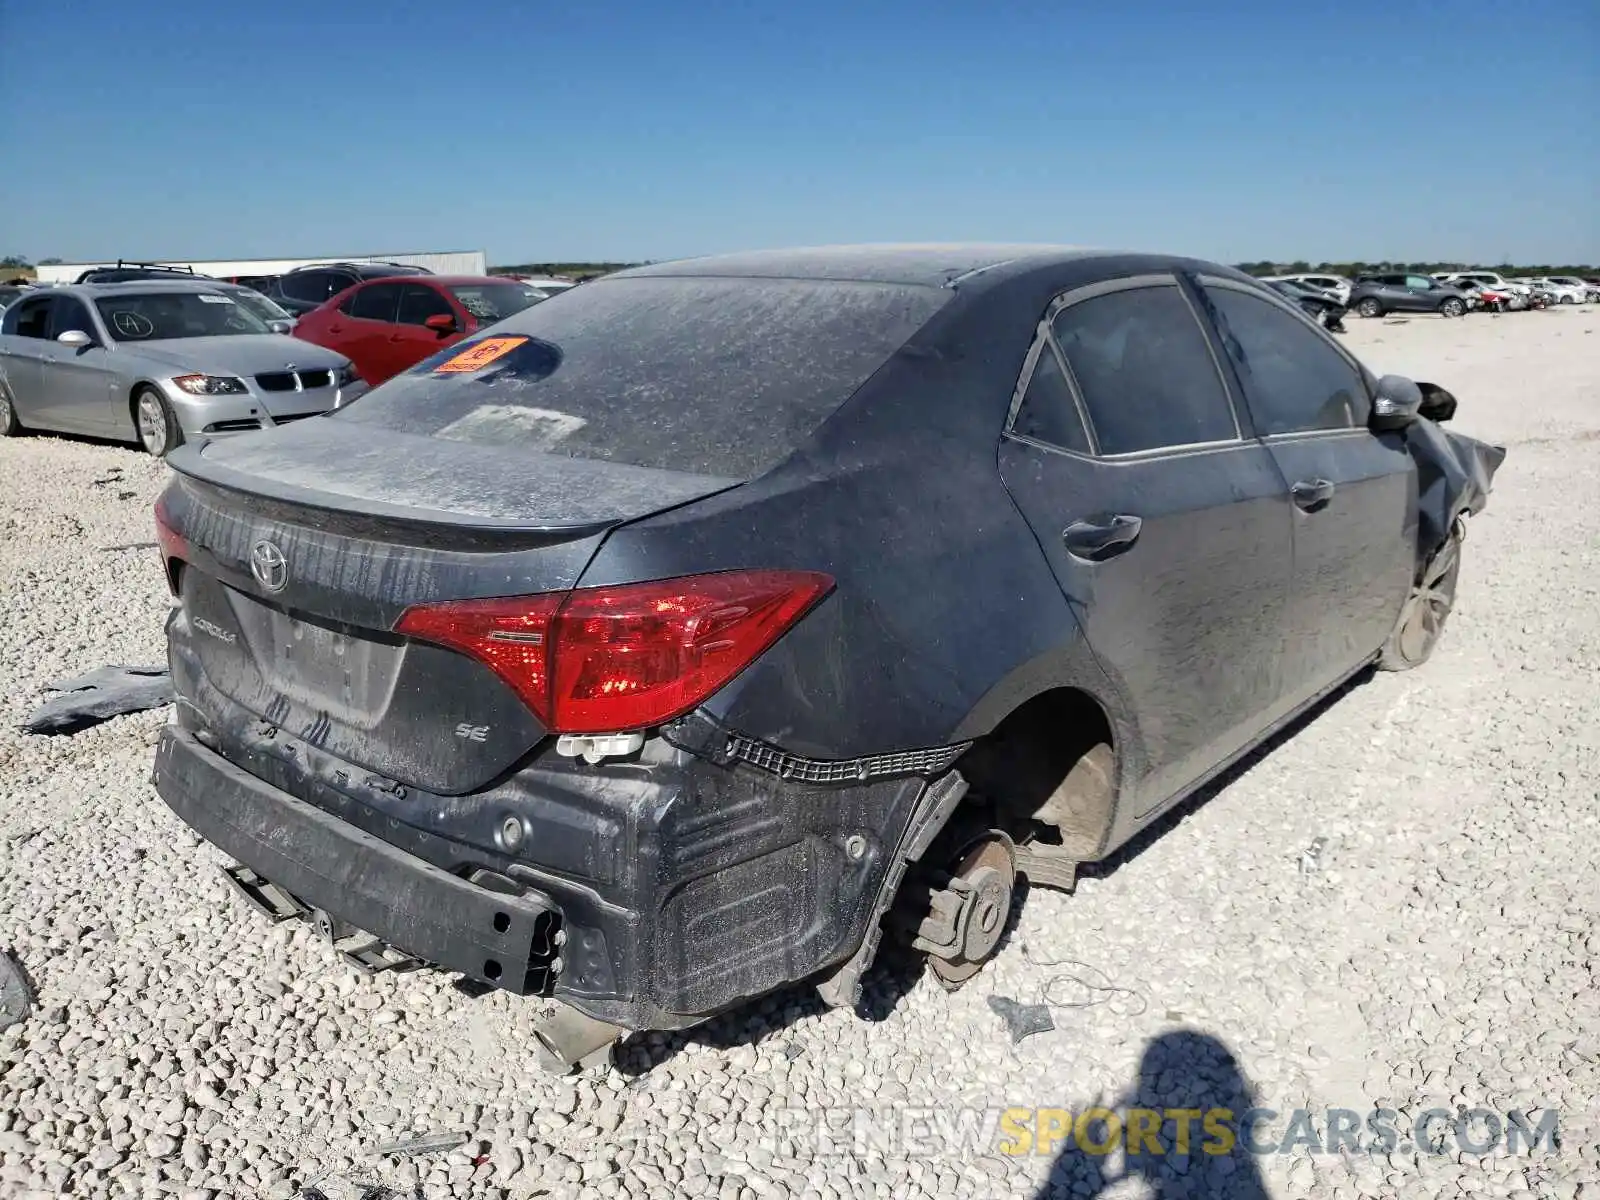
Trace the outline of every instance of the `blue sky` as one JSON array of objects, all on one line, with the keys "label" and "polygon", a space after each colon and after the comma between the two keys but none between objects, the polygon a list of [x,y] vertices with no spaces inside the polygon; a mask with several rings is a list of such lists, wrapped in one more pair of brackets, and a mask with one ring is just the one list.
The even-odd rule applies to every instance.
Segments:
[{"label": "blue sky", "polygon": [[1042,240],[1180,252],[1221,259],[1449,259],[1600,263],[1600,7],[1592,0],[1393,0],[951,4],[911,2],[479,4],[193,0],[0,0],[0,252],[63,257],[236,257],[483,247],[492,261],[664,258],[741,248],[848,241]]}]

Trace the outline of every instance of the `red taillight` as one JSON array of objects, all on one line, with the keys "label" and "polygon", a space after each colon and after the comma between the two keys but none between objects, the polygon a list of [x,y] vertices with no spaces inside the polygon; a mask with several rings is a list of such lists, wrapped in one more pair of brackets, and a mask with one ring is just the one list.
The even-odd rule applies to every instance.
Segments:
[{"label": "red taillight", "polygon": [[177,572],[173,562],[187,560],[188,548],[186,541],[173,527],[166,511],[165,500],[163,495],[156,500],[154,511],[157,538],[164,570],[172,595],[178,595]]},{"label": "red taillight", "polygon": [[396,624],[396,632],[459,650],[485,663],[512,687],[551,731],[576,735],[646,728],[679,716],[712,695],[765,651],[834,585],[829,576],[810,572],[740,571],[515,598],[463,601],[409,608]]}]

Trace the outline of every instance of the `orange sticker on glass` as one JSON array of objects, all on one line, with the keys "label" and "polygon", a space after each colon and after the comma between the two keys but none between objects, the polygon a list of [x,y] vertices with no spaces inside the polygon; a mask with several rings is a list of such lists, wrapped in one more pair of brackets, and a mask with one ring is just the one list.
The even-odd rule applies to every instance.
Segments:
[{"label": "orange sticker on glass", "polygon": [[481,370],[528,341],[526,336],[488,338],[473,344],[445,361],[434,369],[434,373],[467,373]]}]

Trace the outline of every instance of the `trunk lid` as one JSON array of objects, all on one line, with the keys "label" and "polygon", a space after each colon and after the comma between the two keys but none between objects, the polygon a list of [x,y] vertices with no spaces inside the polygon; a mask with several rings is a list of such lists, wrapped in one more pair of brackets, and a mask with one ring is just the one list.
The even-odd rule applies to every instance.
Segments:
[{"label": "trunk lid", "polygon": [[181,541],[180,611],[170,630],[175,677],[188,698],[218,725],[277,730],[305,740],[387,781],[443,794],[461,794],[484,786],[524,757],[547,733],[527,707],[488,667],[453,651],[399,637],[390,631],[402,612],[415,603],[564,591],[575,586],[609,528],[735,486],[736,481],[395,433],[335,420],[322,420],[177,450],[167,459],[177,473],[161,501],[164,522]]}]

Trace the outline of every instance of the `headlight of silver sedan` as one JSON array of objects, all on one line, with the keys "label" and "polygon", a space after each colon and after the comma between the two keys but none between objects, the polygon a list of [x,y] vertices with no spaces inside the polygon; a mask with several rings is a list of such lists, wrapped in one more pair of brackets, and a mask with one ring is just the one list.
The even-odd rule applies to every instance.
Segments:
[{"label": "headlight of silver sedan", "polygon": [[191,394],[205,396],[246,394],[247,389],[241,378],[198,374],[190,374],[175,377],[172,382],[181,389]]}]

